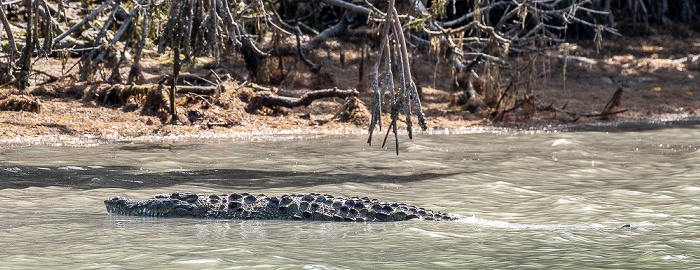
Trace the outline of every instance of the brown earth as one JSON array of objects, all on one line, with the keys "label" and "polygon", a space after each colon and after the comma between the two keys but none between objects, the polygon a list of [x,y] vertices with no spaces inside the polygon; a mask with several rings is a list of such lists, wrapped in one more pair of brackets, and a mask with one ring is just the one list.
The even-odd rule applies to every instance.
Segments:
[{"label": "brown earth", "polygon": [[[233,55],[214,71],[221,76],[228,74],[231,78],[222,84],[222,91],[212,95],[179,94],[177,100],[180,124],[169,124],[164,88],[155,83],[171,70],[166,58],[157,58],[153,52],[142,63],[148,93],[128,95],[116,91],[113,84],[77,83],[77,68],[69,69],[78,59],[38,59],[34,69],[58,78],[57,82],[42,85],[49,77],[45,75],[33,75],[32,87],[23,93],[7,88],[0,89],[0,143],[90,144],[103,142],[143,140],[147,141],[240,139],[253,140],[274,136],[305,136],[323,134],[367,133],[369,115],[362,105],[371,103],[371,94],[366,85],[358,79],[361,49],[350,43],[332,41],[326,50],[320,49],[309,55],[310,60],[323,64],[320,75],[312,75],[302,63],[292,58],[284,59],[284,70],[280,71],[277,59],[270,59],[264,66],[265,76],[257,80],[260,85],[271,87],[271,91],[265,91],[260,87],[242,84],[249,76],[239,56]],[[422,92],[422,103],[430,133],[465,133],[488,127],[536,128],[545,126],[639,119],[662,119],[698,116],[700,112],[700,35],[696,32],[681,39],[671,34],[646,37],[608,38],[598,54],[592,44],[564,44],[559,51],[539,56],[527,71],[534,80],[519,80],[519,86],[508,95],[500,95],[507,86],[509,78],[523,78],[515,76],[532,56],[513,59],[513,68],[502,68],[500,92],[493,94],[485,82],[491,75],[481,72],[477,77],[461,74],[455,76],[460,86],[453,86],[453,70],[443,63],[416,56],[413,73]],[[255,104],[255,96],[264,93],[299,97],[309,89],[333,88],[359,88],[359,100],[347,101],[330,98],[315,101],[307,107],[269,109]],[[208,63],[198,63],[185,69],[191,74],[214,80]],[[472,81],[481,97],[467,101],[463,94],[466,80]],[[622,89],[619,105],[605,109],[617,89]],[[502,96],[506,97],[496,111],[493,103]],[[121,74],[128,74],[130,68],[126,65],[120,68]],[[100,70],[95,77],[109,77],[109,69],[102,74]],[[365,77],[369,72],[372,63],[365,62]],[[384,126],[389,122],[385,112]],[[614,113],[601,116],[601,112]]]}]

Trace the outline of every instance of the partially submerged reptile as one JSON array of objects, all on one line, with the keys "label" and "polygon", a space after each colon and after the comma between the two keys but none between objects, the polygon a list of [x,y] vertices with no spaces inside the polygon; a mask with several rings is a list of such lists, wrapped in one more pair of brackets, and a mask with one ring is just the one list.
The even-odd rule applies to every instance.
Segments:
[{"label": "partially submerged reptile", "polygon": [[252,195],[245,193],[228,195],[180,193],[162,194],[146,200],[132,200],[119,196],[113,197],[104,201],[108,212],[123,215],[128,215],[162,217],[185,217],[208,218],[237,219],[278,219],[301,220],[340,221],[387,221],[422,220],[450,221],[459,219],[458,215],[437,212],[400,203],[394,203],[382,202],[375,199],[352,197],[335,197],[331,195],[310,194],[294,195],[284,195],[279,198],[262,195]]}]

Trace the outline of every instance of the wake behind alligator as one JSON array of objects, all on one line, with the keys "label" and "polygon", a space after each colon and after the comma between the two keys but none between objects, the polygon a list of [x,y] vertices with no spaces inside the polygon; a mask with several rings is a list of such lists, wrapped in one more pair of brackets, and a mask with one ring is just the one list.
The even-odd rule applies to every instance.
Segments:
[{"label": "wake behind alligator", "polygon": [[104,201],[108,212],[123,215],[163,217],[183,217],[237,219],[277,219],[300,220],[337,221],[388,221],[421,220],[450,221],[458,220],[460,216],[454,214],[435,212],[431,210],[399,203],[382,202],[375,199],[352,197],[335,197],[331,195],[312,194],[292,195],[284,195],[279,198],[262,195],[252,195],[245,193],[228,195],[183,193],[174,193],[170,194],[162,194],[146,200],[132,200],[119,196],[113,197]]}]

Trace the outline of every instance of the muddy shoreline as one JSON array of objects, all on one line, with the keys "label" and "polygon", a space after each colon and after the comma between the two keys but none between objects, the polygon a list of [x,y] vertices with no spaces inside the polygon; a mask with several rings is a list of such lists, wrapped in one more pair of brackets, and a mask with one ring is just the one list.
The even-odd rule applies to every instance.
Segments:
[{"label": "muddy shoreline", "polygon": [[[368,133],[369,115],[366,108],[372,99],[372,93],[359,77],[361,51],[351,43],[310,54],[310,59],[325,63],[323,76],[312,75],[301,63],[292,64],[292,70],[282,82],[254,85],[244,83],[247,72],[240,55],[232,55],[217,72],[229,75],[220,93],[209,95],[190,93],[179,94],[176,102],[180,124],[170,124],[169,115],[163,105],[146,114],[147,98],[139,94],[108,100],[109,91],[117,85],[104,82],[75,82],[76,75],[56,67],[67,64],[51,58],[38,59],[34,67],[62,80],[42,85],[46,77],[34,76],[33,86],[22,93],[10,88],[0,89],[0,100],[11,105],[0,111],[0,144],[11,145],[43,144],[54,145],[90,145],[115,142],[248,141],[315,138],[325,136]],[[536,82],[511,96],[512,110],[496,111],[485,99],[461,100],[466,91],[464,83],[454,86],[460,77],[452,73],[450,67],[420,55],[416,55],[413,73],[421,92],[422,106],[426,116],[428,131],[414,129],[415,139],[431,134],[465,134],[483,132],[540,132],[561,131],[581,125],[615,126],[621,123],[640,122],[660,123],[682,119],[693,121],[700,116],[700,35],[678,40],[665,34],[647,37],[623,37],[607,39],[602,52],[597,52],[592,43],[565,44],[561,50],[539,57]],[[326,98],[315,100],[309,105],[290,109],[261,107],[255,103],[255,94],[264,93],[287,97],[298,97],[313,90],[333,87],[340,89],[356,89],[360,92],[352,106],[348,106],[348,99]],[[151,51],[144,60],[146,86],[154,90],[170,70],[165,58]],[[210,69],[195,65],[186,69],[186,74],[203,77],[211,75]],[[611,115],[600,117],[618,90],[621,96]],[[8,103],[13,98],[39,104],[37,112],[12,103]],[[488,79],[480,73],[466,79],[477,86]],[[400,140],[408,140],[404,121],[399,120]],[[375,136],[375,144],[380,144],[386,130]],[[503,72],[501,78],[520,71],[514,68]],[[385,127],[390,121],[385,110],[383,122]],[[278,66],[277,62],[266,63],[271,68]],[[528,61],[514,58],[513,63]],[[128,66],[121,71],[128,74]]]},{"label": "muddy shoreline", "polygon": [[[343,123],[335,123],[322,126],[287,126],[283,128],[268,122],[263,126],[244,126],[232,128],[173,125],[159,124],[140,134],[112,128],[101,129],[76,123],[94,131],[66,131],[66,127],[41,123],[27,125],[23,124],[14,124],[8,120],[3,120],[1,124],[0,145],[11,146],[45,145],[58,146],[92,146],[104,144],[125,143],[167,144],[172,143],[223,143],[233,141],[244,141],[255,142],[315,139],[332,136],[360,136],[364,143],[368,134],[367,127]],[[599,131],[612,132],[631,131],[700,124],[700,114],[659,114],[637,118],[625,118],[608,121],[589,121],[580,123],[556,124],[534,124],[536,125],[480,123],[460,121],[448,121],[444,119],[430,119],[428,131],[414,130],[414,141],[424,136],[443,135],[460,135],[482,133],[492,133],[508,135],[576,131]],[[28,118],[32,119],[36,117],[33,113],[21,112],[12,112],[13,117],[18,121]],[[409,139],[405,130],[400,130],[399,141],[408,141]],[[372,142],[378,150],[385,131]],[[8,112],[2,112],[3,119],[7,117]],[[267,119],[273,122],[277,119]]]}]

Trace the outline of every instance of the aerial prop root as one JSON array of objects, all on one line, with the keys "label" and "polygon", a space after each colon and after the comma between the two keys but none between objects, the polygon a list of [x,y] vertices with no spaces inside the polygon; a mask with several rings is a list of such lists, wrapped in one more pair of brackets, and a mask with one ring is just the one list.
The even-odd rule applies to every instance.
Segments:
[{"label": "aerial prop root", "polygon": [[[410,71],[410,62],[405,38],[399,16],[395,6],[395,0],[389,0],[389,4],[385,15],[381,34],[382,38],[380,47],[370,80],[370,85],[374,92],[368,142],[371,146],[372,137],[374,130],[378,125],[381,131],[381,108],[388,89],[391,109],[390,116],[391,120],[382,147],[386,144],[389,132],[394,132],[396,151],[398,156],[398,134],[397,123],[400,113],[406,115],[406,122],[409,138],[412,138],[412,126],[411,115],[413,106],[420,125],[423,130],[427,129],[415,83],[412,78]],[[379,68],[382,61],[384,65],[383,79],[380,87],[379,83]],[[394,74],[393,69],[397,70],[399,86],[397,90],[394,84]],[[391,61],[397,66],[394,69]]]}]

